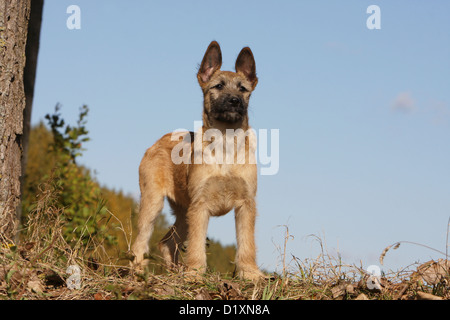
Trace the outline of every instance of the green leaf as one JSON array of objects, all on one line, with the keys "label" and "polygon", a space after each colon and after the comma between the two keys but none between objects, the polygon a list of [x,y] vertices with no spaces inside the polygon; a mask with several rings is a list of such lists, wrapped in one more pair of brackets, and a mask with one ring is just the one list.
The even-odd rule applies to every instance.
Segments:
[{"label": "green leaf", "polygon": [[11,279],[13,275],[16,271],[15,269],[10,269],[12,270],[9,270],[7,274],[5,280],[7,281],[5,282],[9,284]]}]

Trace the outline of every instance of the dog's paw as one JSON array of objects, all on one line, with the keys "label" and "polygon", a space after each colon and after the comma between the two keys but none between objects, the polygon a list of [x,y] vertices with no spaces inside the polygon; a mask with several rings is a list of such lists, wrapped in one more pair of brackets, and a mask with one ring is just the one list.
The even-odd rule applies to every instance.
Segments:
[{"label": "dog's paw", "polygon": [[267,278],[267,276],[258,269],[241,269],[238,274],[241,279],[243,279],[253,281],[257,281],[262,280]]},{"label": "dog's paw", "polygon": [[142,274],[146,272],[147,266],[149,261],[146,256],[142,256],[142,258],[139,258],[136,256],[135,255],[133,259],[128,259],[130,260],[129,264],[130,270],[131,270],[133,274]]}]

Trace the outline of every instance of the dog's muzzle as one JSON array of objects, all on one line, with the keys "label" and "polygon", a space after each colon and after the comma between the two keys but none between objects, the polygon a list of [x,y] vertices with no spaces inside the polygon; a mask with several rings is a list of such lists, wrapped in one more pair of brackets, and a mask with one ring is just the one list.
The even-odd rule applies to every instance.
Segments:
[{"label": "dog's muzzle", "polygon": [[212,104],[212,113],[215,119],[220,121],[229,122],[234,122],[242,120],[246,113],[246,108],[241,97],[235,96],[229,96],[220,101]]}]

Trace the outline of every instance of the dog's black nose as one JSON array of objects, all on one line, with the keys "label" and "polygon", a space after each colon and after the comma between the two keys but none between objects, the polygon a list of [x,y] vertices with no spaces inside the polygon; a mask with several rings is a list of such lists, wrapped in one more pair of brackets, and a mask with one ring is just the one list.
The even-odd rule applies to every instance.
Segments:
[{"label": "dog's black nose", "polygon": [[230,105],[237,106],[241,103],[241,99],[237,97],[230,97],[228,102],[229,102]]}]

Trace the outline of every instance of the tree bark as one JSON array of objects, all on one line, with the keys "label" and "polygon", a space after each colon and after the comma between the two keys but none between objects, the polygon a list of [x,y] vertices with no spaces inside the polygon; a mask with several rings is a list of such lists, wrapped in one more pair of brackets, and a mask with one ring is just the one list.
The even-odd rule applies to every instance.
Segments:
[{"label": "tree bark", "polygon": [[16,211],[20,203],[20,179],[22,172],[21,167],[23,123],[23,114],[26,103],[24,88],[25,51],[31,0],[0,0],[0,240],[14,240],[18,223]]}]

